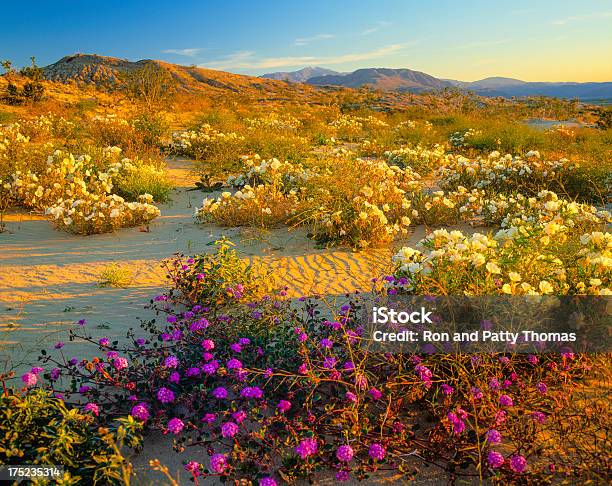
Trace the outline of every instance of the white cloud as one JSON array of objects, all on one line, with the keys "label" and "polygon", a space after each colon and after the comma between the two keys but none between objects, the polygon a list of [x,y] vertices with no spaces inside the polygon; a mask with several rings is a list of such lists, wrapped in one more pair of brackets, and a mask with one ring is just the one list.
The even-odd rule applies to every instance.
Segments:
[{"label": "white cloud", "polygon": [[294,44],[294,45],[299,46],[304,46],[316,41],[330,39],[334,38],[334,35],[330,34],[319,34],[309,37],[299,38],[295,39]]},{"label": "white cloud", "polygon": [[607,11],[605,12],[598,12],[589,14],[577,15],[555,20],[551,23],[554,25],[560,25],[558,26],[566,25],[572,23],[595,19],[608,18],[612,17],[612,11]]},{"label": "white cloud", "polygon": [[167,49],[161,52],[168,54],[173,54],[181,56],[191,57],[195,57],[201,52],[205,49],[203,48],[185,48],[181,49]]},{"label": "white cloud", "polygon": [[250,51],[240,51],[219,59],[204,63],[200,65],[202,67],[223,70],[240,69],[268,69],[285,67],[311,65],[312,66],[332,65],[348,63],[381,58],[393,53],[416,43],[405,44],[394,44],[382,47],[375,50],[357,53],[353,53],[335,56],[295,56],[277,57],[257,58],[254,52]]},{"label": "white cloud", "polygon": [[384,21],[379,21],[373,26],[361,32],[361,35],[369,35],[379,31],[386,27],[390,26],[392,22]]}]

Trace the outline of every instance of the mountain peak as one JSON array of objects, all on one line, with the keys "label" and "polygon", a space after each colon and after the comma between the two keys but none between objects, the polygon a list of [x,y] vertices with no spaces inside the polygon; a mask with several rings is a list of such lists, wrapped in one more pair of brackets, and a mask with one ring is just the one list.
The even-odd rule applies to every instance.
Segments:
[{"label": "mountain peak", "polygon": [[362,68],[348,74],[338,75],[327,75],[310,78],[307,82],[314,85],[336,85],[355,88],[367,85],[383,90],[392,91],[412,91],[416,92],[442,89],[453,86],[450,83],[436,78],[425,73],[404,68],[399,69],[387,68]]},{"label": "mountain peak", "polygon": [[299,82],[303,83],[306,82],[313,77],[329,75],[339,75],[340,73],[332,70],[320,67],[314,67],[308,66],[299,70],[290,72],[278,72],[268,73],[259,77],[293,82]]}]

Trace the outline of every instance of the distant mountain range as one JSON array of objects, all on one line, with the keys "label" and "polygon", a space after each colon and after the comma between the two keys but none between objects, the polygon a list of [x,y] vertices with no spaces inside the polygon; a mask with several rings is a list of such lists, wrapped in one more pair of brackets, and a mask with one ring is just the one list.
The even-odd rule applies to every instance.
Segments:
[{"label": "distant mountain range", "polygon": [[360,69],[348,74],[330,74],[323,76],[313,77],[307,80],[307,84],[320,85],[336,85],[354,88],[369,85],[385,91],[413,91],[417,92],[435,89],[441,89],[452,86],[447,82],[424,73],[407,69],[369,68],[367,69]]},{"label": "distant mountain range", "polygon": [[306,67],[297,71],[289,72],[275,72],[262,75],[261,77],[266,78],[294,82],[299,82],[304,83],[312,78],[321,76],[342,74],[329,69],[318,67]]},{"label": "distant mountain range", "polygon": [[355,88],[368,86],[385,91],[412,92],[423,92],[451,88],[456,88],[473,92],[479,95],[491,97],[509,97],[546,96],[563,98],[596,99],[612,99],[612,82],[588,82],[584,83],[564,82],[527,82],[517,79],[501,77],[491,77],[472,82],[468,82],[448,79],[440,79],[424,73],[408,69],[372,68],[360,69],[350,73],[340,73],[317,67],[291,72],[265,74],[261,77],[268,77],[320,86],[341,86]]},{"label": "distant mountain range", "polygon": [[154,60],[133,61],[91,54],[74,54],[63,58],[56,62],[43,68],[45,76],[48,80],[81,84],[93,84],[110,88],[121,83],[122,74],[139,68],[148,63],[154,63],[173,77],[179,89],[190,91],[203,91],[221,96],[225,90],[237,93],[265,93],[270,96],[304,96],[317,86],[334,86],[352,88],[368,86],[388,92],[424,92],[440,90],[447,88],[473,91],[479,95],[491,97],[508,97],[543,96],[589,100],[612,100],[612,82],[573,83],[569,82],[527,82],[512,78],[494,77],[472,82],[437,78],[422,72],[406,69],[370,68],[357,70],[348,74],[318,67],[307,67],[298,71],[271,73],[256,77],[191,66],[185,66]]}]

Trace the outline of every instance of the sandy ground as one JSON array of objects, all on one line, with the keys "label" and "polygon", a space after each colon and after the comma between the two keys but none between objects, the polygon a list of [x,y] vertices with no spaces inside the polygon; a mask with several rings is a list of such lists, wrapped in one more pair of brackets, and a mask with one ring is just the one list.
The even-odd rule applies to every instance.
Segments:
[{"label": "sandy ground", "polygon": [[[152,313],[144,307],[152,297],[165,288],[165,274],[160,262],[176,253],[195,254],[213,250],[208,244],[226,234],[246,258],[264,262],[272,268],[282,284],[289,286],[289,297],[320,294],[333,298],[355,290],[368,291],[371,287],[371,279],[386,274],[391,268],[392,248],[377,249],[359,253],[346,249],[317,249],[303,229],[289,230],[285,228],[267,231],[250,228],[225,228],[194,223],[193,212],[204,196],[201,192],[188,190],[194,183],[189,160],[168,160],[170,177],[177,183],[170,202],[160,207],[162,214],[150,227],[150,233],[135,228],[122,230],[116,233],[83,237],[57,231],[43,216],[21,212],[12,213],[6,218],[8,231],[0,234],[0,372],[12,369],[21,374],[36,362],[40,349],[49,348],[57,341],[67,341],[67,329],[74,327],[79,319],[87,319],[89,330],[96,339],[105,336],[121,341],[129,327],[138,328],[139,319],[153,318]],[[145,452],[132,458],[137,474],[136,484],[167,484],[162,475],[151,470],[148,465],[150,459],[159,458],[182,484],[190,484],[181,464],[186,456],[173,453],[168,437],[156,436],[147,438]],[[113,261],[127,267],[133,272],[132,283],[126,288],[99,287],[100,272]],[[70,342],[63,349],[66,358],[90,356],[97,350],[86,342]],[[418,227],[408,240],[413,243],[424,236],[425,230]],[[419,484],[439,484],[435,473],[431,479],[424,478]],[[334,484],[334,479],[321,478],[321,484]],[[389,482],[389,478],[379,477],[375,483]]]},{"label": "sandy ground", "polygon": [[[188,191],[193,184],[189,160],[168,160],[170,177],[178,186],[173,192],[170,202],[161,206],[162,215],[151,225],[150,232],[143,232],[136,228],[124,229],[115,233],[82,237],[55,230],[51,224],[40,216],[19,212],[7,216],[7,232],[0,234],[0,370],[17,364],[17,372],[33,363],[41,349],[66,338],[65,330],[84,317],[94,336],[121,339],[130,326],[137,327],[139,318],[151,317],[150,311],[143,308],[149,299],[164,288],[165,273],[159,262],[178,252],[192,254],[213,251],[208,244],[225,235],[237,244],[238,250],[248,258],[263,261],[271,267],[293,297],[316,294],[339,295],[356,290],[369,290],[371,278],[385,273],[390,267],[391,249],[380,249],[357,254],[349,249],[317,249],[303,229],[289,230],[285,228],[268,231],[246,228],[225,228],[194,223],[193,212],[204,196],[200,191]],[[113,261],[132,270],[133,278],[131,285],[124,289],[98,286],[101,271]],[[68,344],[64,350],[68,356],[87,354],[86,344],[77,342]]]},{"label": "sandy ground", "polygon": [[[130,326],[136,328],[140,320],[154,317],[145,307],[149,299],[165,288],[165,274],[160,262],[176,253],[193,254],[213,251],[209,244],[224,235],[231,239],[245,258],[264,262],[272,268],[281,284],[289,286],[289,297],[318,294],[325,295],[331,300],[348,292],[370,290],[372,278],[387,274],[391,268],[392,248],[375,249],[359,253],[346,249],[318,249],[303,229],[290,230],[285,228],[267,231],[250,228],[225,228],[194,223],[193,213],[205,195],[198,191],[189,191],[195,180],[190,171],[190,160],[168,160],[169,175],[177,185],[170,202],[160,206],[162,215],[152,223],[149,233],[133,228],[110,234],[81,237],[58,231],[41,215],[16,212],[6,218],[8,231],[0,234],[0,372],[12,369],[21,374],[36,362],[40,349],[49,348],[57,341],[67,341],[67,329],[74,327],[79,319],[86,319],[88,328],[94,338],[106,337],[121,340]],[[157,458],[168,467],[172,476],[182,484],[191,484],[181,464],[188,455],[172,452],[170,438],[157,435],[146,439],[144,452],[132,458],[137,476],[134,484],[150,485],[170,484],[163,475],[150,469],[149,460]],[[134,276],[128,288],[99,287],[100,272],[113,261],[129,268]],[[69,342],[63,350],[66,357],[92,356],[96,351],[89,343]],[[440,484],[439,472],[433,470],[417,483],[427,485]],[[378,484],[402,484],[395,478],[382,475],[369,481]],[[424,236],[425,228],[417,228],[410,236],[408,243],[414,243]],[[322,477],[317,482],[321,484],[335,484],[333,477]],[[198,458],[206,463],[206,452],[201,450]],[[211,479],[202,484],[215,484]],[[188,458],[195,458],[193,449]]]}]

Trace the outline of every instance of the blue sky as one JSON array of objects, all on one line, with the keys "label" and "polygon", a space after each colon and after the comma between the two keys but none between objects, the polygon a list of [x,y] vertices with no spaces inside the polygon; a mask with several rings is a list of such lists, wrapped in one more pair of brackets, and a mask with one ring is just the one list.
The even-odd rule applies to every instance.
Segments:
[{"label": "blue sky", "polygon": [[2,2],[3,23],[0,32],[0,59],[10,59],[18,66],[27,64],[30,56],[35,55],[42,66],[74,52],[94,53],[136,60],[149,58],[249,74],[298,69],[307,65],[317,65],[348,72],[361,67],[405,67],[426,72],[435,76],[470,81],[493,75],[514,77],[530,81],[612,81],[612,0],[455,1],[389,0],[228,1],[128,1],[32,1],[25,8],[17,2]]}]

